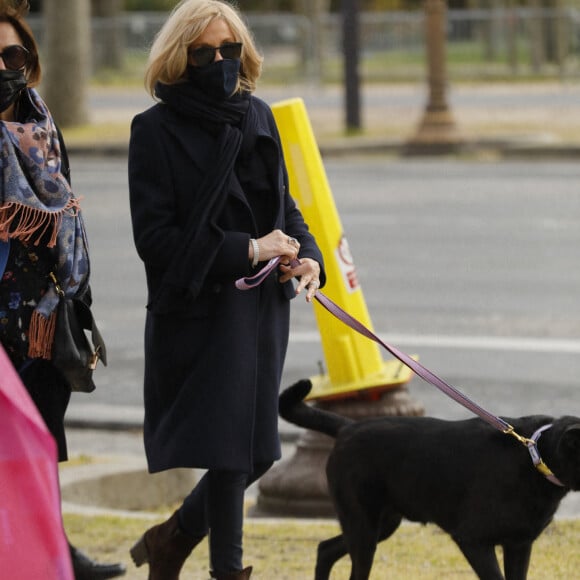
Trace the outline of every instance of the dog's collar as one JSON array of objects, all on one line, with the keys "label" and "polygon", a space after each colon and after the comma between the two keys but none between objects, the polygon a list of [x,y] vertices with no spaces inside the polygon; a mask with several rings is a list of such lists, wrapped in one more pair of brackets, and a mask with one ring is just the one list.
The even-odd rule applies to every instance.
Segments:
[{"label": "dog's collar", "polygon": [[544,462],[541,457],[538,448],[537,443],[543,432],[551,428],[553,424],[548,424],[537,429],[529,440],[528,439],[527,447],[535,467],[542,475],[552,483],[558,486],[565,487],[565,486],[554,474]]}]

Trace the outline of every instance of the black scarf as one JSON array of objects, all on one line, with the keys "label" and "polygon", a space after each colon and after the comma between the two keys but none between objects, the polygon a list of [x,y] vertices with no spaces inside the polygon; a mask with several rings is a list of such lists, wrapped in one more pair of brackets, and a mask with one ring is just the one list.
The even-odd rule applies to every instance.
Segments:
[{"label": "black scarf", "polygon": [[221,101],[211,98],[192,82],[185,81],[170,85],[158,83],[155,88],[155,93],[158,98],[178,113],[191,118],[195,118],[206,124],[213,124],[217,127],[227,124],[238,127],[249,108],[249,93],[235,94],[228,99]]},{"label": "black scarf", "polygon": [[216,221],[223,207],[228,193],[236,159],[241,148],[247,123],[243,121],[250,107],[249,94],[236,95],[225,101],[213,101],[191,83],[186,82],[173,85],[157,84],[156,95],[168,106],[183,116],[197,119],[216,136],[215,161],[210,165],[202,183],[195,193],[196,202],[185,228],[182,245],[169,264],[159,292],[152,305],[152,310],[158,313],[170,311],[175,299],[186,298],[193,299],[198,295],[224,238],[224,233],[217,225]]}]

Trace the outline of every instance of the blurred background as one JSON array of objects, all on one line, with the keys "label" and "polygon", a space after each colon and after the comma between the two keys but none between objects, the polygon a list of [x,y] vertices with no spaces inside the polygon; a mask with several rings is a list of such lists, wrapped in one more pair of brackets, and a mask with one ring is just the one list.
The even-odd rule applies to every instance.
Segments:
[{"label": "blurred background", "polygon": [[[359,87],[385,83],[422,85],[434,75],[452,86],[464,83],[573,83],[580,77],[580,0],[429,0],[422,2],[415,0],[240,0],[239,4],[266,58],[262,85],[300,85],[314,87],[342,86],[346,88],[347,129],[361,129],[358,97]],[[43,94],[58,121],[65,127],[84,123],[90,118],[86,86],[141,86],[148,46],[177,0],[33,0],[31,4],[30,22],[40,45],[45,74]],[[438,13],[435,38],[429,38],[427,19],[434,10]]]}]

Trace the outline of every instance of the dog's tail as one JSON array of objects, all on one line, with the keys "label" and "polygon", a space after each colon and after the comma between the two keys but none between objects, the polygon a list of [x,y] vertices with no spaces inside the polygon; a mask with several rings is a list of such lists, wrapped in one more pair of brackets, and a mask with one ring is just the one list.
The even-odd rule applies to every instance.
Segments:
[{"label": "dog's tail", "polygon": [[301,427],[321,432],[334,438],[344,426],[353,422],[352,420],[333,413],[316,408],[306,404],[303,400],[311,390],[312,384],[309,380],[305,379],[298,382],[284,390],[279,397],[279,412],[281,417],[287,421]]}]

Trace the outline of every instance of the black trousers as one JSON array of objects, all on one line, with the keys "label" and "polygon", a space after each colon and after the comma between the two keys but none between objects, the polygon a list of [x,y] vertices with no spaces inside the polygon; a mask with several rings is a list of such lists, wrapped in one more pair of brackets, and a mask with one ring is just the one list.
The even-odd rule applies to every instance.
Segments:
[{"label": "black trousers", "polygon": [[245,490],[265,473],[272,466],[271,462],[266,464],[255,464],[252,473],[223,470],[211,470],[207,471],[190,494],[184,501],[179,511],[179,521],[184,532],[193,537],[199,538],[209,534],[210,563],[212,571],[224,573],[243,570],[243,549],[242,545],[243,533],[244,498]]},{"label": "black trousers", "polygon": [[66,461],[68,457],[64,423],[65,413],[71,397],[71,391],[63,376],[50,361],[39,359],[34,359],[24,363],[18,371],[21,379],[37,408],[49,431],[55,439],[58,450],[58,462]]}]

